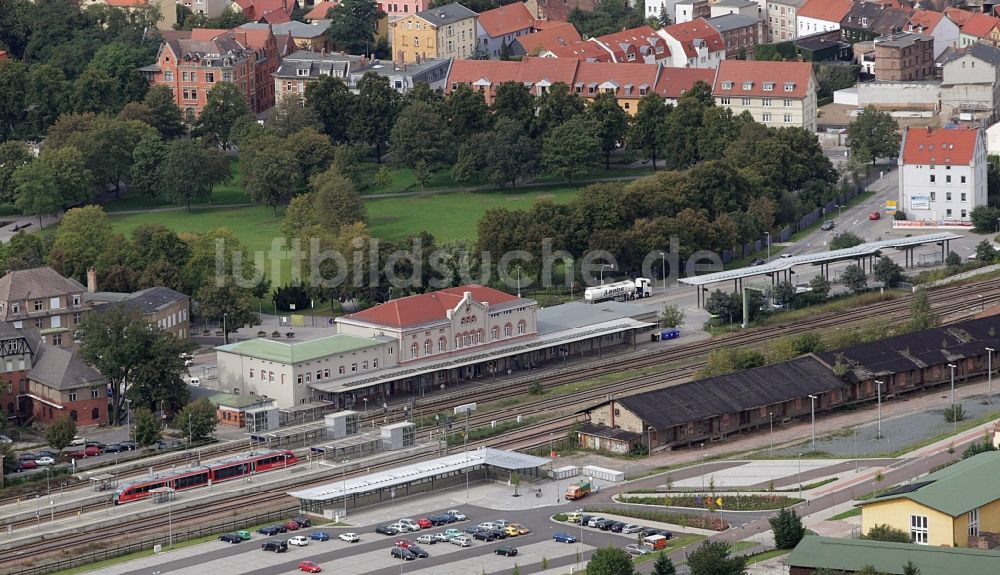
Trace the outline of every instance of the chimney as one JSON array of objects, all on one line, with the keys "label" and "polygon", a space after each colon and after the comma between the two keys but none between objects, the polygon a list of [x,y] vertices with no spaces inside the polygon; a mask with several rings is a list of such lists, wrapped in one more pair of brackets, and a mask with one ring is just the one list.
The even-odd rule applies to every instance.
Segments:
[{"label": "chimney", "polygon": [[94,267],[90,267],[87,271],[87,291],[90,293],[95,293],[97,290],[97,276],[96,271]]}]

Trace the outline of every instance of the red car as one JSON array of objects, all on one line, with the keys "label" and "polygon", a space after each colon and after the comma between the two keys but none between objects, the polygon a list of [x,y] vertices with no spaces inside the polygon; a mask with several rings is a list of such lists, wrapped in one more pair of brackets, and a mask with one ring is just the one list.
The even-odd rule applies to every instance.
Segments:
[{"label": "red car", "polygon": [[415,521],[422,529],[429,529],[433,527],[433,523],[429,519],[425,518],[421,518]]},{"label": "red car", "polygon": [[299,571],[310,573],[318,573],[322,570],[320,566],[314,562],[310,561],[301,561],[298,566]]},{"label": "red car", "polygon": [[880,220],[881,216],[880,212],[876,211],[877,212],[872,212],[869,216],[869,220],[875,221],[876,220]]},{"label": "red car", "polygon": [[396,547],[400,547],[406,549],[414,545],[415,545],[413,541],[409,539],[403,538],[396,541],[395,544]]},{"label": "red car", "polygon": [[22,460],[18,462],[17,470],[19,471],[23,470],[32,469],[37,469],[38,465],[35,460],[29,460]]},{"label": "red car", "polygon": [[299,529],[300,527],[299,523],[293,520],[290,520],[285,524],[285,528],[289,531],[295,531]]},{"label": "red car", "polygon": [[95,445],[88,445],[84,449],[71,452],[70,451],[67,455],[72,458],[81,458],[87,456],[96,456],[101,454],[101,448]]}]

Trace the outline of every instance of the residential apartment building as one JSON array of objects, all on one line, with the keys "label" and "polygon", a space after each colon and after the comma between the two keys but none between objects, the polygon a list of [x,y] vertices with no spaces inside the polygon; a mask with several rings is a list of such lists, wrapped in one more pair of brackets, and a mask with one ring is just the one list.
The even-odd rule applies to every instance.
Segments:
[{"label": "residential apartment building", "polygon": [[841,21],[845,18],[855,2],[851,0],[808,0],[796,11],[796,20],[797,36],[800,37],[833,30],[839,30]]},{"label": "residential apartment building", "polygon": [[714,18],[725,15],[734,14],[760,19],[762,16],[758,4],[751,0],[720,0],[710,5],[710,17]]},{"label": "residential apartment building", "polygon": [[934,41],[933,37],[912,33],[904,32],[876,39],[874,45],[874,66],[876,79],[883,81],[918,81],[934,78],[935,72],[934,61]]},{"label": "residential apartment building", "polygon": [[88,292],[84,298],[97,314],[118,307],[136,310],[150,323],[172,334],[179,339],[190,338],[190,297],[186,295],[165,287],[153,287],[131,293],[107,292],[96,291],[96,272],[94,272],[95,279],[93,284],[88,280]]},{"label": "residential apartment building", "polygon": [[[952,53],[942,61],[942,78],[940,98],[942,120],[954,122],[975,122],[981,125],[989,125],[1000,120],[1000,50],[985,43],[976,43],[966,48]],[[988,153],[996,153],[993,148],[988,136]]]},{"label": "residential apartment building", "polygon": [[730,108],[736,116],[745,111],[750,112],[754,120],[770,127],[799,127],[812,132],[816,131],[817,85],[810,62],[784,62],[724,60],[720,64],[714,80],[713,93],[717,105]]},{"label": "residential apartment building", "polygon": [[0,320],[0,409],[5,417],[10,418],[30,412],[30,402],[27,397],[28,389],[28,374],[32,366],[32,350],[37,349],[39,342],[37,332],[31,330],[15,329],[12,323]]},{"label": "residential apartment building", "polygon": [[947,48],[957,48],[959,44],[960,30],[957,24],[945,16],[943,12],[919,9],[914,12],[906,26],[905,31],[930,36],[934,38],[934,58],[938,58]]},{"label": "residential apartment building", "polygon": [[441,7],[402,17],[390,23],[391,42],[396,62],[417,62],[434,58],[471,58],[478,42],[477,27],[478,14],[455,2]]},{"label": "residential apartment building", "polygon": [[711,7],[708,0],[681,0],[675,3],[673,24],[678,24],[692,21],[699,18],[706,18],[711,17]]},{"label": "residential apartment building", "polygon": [[976,13],[968,18],[960,28],[959,41],[959,47],[963,48],[979,42],[997,43],[1000,25],[1000,19],[988,14]]},{"label": "residential apartment building", "polygon": [[611,57],[608,61],[615,62],[630,62],[655,63],[668,61],[670,54],[666,42],[651,26],[645,25],[639,27],[597,37],[589,39],[609,53]]},{"label": "residential apartment building", "polygon": [[904,30],[913,14],[913,9],[881,4],[875,2],[857,1],[853,5],[841,23],[840,27],[843,33],[844,40],[851,43],[873,40],[878,37],[890,35]]},{"label": "residential apartment building", "polygon": [[492,103],[497,88],[505,82],[515,82],[527,85],[534,96],[542,96],[555,83],[562,82],[583,99],[592,100],[600,94],[607,93],[614,95],[622,109],[630,114],[635,114],[640,99],[652,90],[672,104],[699,81],[710,84],[715,72],[709,69],[671,68],[656,64],[590,62],[582,60],[526,57],[522,61],[498,62],[457,61],[453,64],[446,86],[447,95],[463,84],[483,93],[487,103]]},{"label": "residential apartment building", "polygon": [[804,6],[806,0],[766,0],[766,17],[770,42],[778,42],[794,40],[797,35],[797,11]]},{"label": "residential apartment building", "polygon": [[672,67],[693,68],[717,68],[719,64],[726,56],[726,46],[720,33],[711,26],[705,18],[698,18],[688,22],[670,25],[658,31],[659,35],[666,40],[669,57],[665,64]]},{"label": "residential apartment building", "polygon": [[909,221],[921,222],[930,226],[964,226],[970,224],[969,214],[977,206],[987,204],[987,167],[985,138],[982,130],[962,128],[953,129],[909,128],[904,131],[899,159],[899,209],[905,213]]},{"label": "residential apartment building", "polygon": [[[280,24],[270,25],[271,30],[278,42],[282,42],[282,38],[289,37],[293,48],[281,56],[285,56],[296,50],[309,50],[317,52],[331,51],[334,45],[327,34],[332,21],[328,19],[319,19],[307,24],[299,21],[292,21]],[[254,28],[258,29],[266,25],[256,24]],[[241,28],[250,28],[245,25]]]},{"label": "residential apartment building", "polygon": [[719,33],[722,38],[725,49],[725,59],[753,59],[754,48],[757,44],[762,43],[762,39],[766,34],[763,21],[755,16],[748,16],[732,13],[706,19],[706,22]]},{"label": "residential apartment building", "polygon": [[490,58],[509,57],[512,45],[518,37],[534,32],[536,20],[523,3],[517,2],[480,13],[477,20],[477,31],[480,49]]},{"label": "residential apartment building", "polygon": [[57,347],[75,348],[74,333],[82,320],[83,314],[91,311],[85,302],[85,287],[74,280],[65,278],[50,267],[10,271],[0,279],[0,321],[8,322],[16,329],[32,329],[39,333],[41,341]]},{"label": "residential apartment building", "polygon": [[383,0],[377,3],[380,10],[386,14],[390,20],[393,20],[428,10],[430,5],[430,0]]},{"label": "residential apartment building", "polygon": [[660,19],[665,15],[670,22],[675,21],[676,11],[676,5],[684,0],[647,0],[644,2],[645,12],[645,19],[653,18]]},{"label": "residential apartment building", "polygon": [[107,391],[108,387],[106,379],[94,369],[88,365],[73,351],[41,343],[34,354],[32,367],[28,375],[28,397],[31,401],[31,415],[41,424],[49,424],[65,413],[80,427],[89,427],[108,424],[109,420]]}]

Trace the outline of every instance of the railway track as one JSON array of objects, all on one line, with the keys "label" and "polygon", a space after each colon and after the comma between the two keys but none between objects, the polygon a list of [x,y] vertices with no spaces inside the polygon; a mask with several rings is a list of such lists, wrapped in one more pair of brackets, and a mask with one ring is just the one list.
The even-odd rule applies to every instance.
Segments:
[{"label": "railway track", "polygon": [[[653,354],[608,359],[598,367],[588,368],[584,379],[579,376],[579,366],[574,366],[574,371],[538,377],[546,387],[574,382],[616,372],[697,358],[722,347],[756,345],[779,335],[788,335],[829,328],[837,328],[878,315],[883,317],[908,312],[912,297],[902,297],[842,313],[830,313],[797,323],[782,324],[736,334]],[[529,449],[546,445],[552,433],[567,431],[578,419],[565,411],[578,411],[611,394],[632,394],[685,381],[704,365],[700,361],[690,365],[624,379],[567,396],[545,398],[517,407],[520,415],[562,411],[562,415],[506,433],[502,437],[470,441],[469,448],[488,445],[508,449]],[[943,317],[969,310],[971,300],[984,307],[1000,301],[1000,280],[989,280],[965,285],[940,288],[931,292],[932,309]],[[293,503],[284,492],[317,483],[314,477],[278,489],[174,514],[176,522],[189,522],[205,517],[217,517],[252,504],[255,509],[264,509],[270,503]],[[109,526],[90,533],[81,533],[58,539],[58,548],[52,549],[52,542],[27,543],[14,551],[0,552],[0,564],[9,565],[27,556],[37,559],[43,556],[84,545],[110,541],[122,536],[122,526]],[[531,382],[514,382],[503,386],[480,387],[446,397],[416,402],[425,413],[444,410],[464,402],[472,394],[481,402],[493,401],[526,392]],[[372,466],[364,472],[349,472],[346,476],[356,476],[387,467],[393,467],[425,459],[427,454],[419,454]],[[479,426],[497,418],[496,414],[477,414],[468,421]],[[144,530],[158,530],[167,524],[160,518],[154,518],[143,522]],[[392,420],[402,420],[401,413]]]}]

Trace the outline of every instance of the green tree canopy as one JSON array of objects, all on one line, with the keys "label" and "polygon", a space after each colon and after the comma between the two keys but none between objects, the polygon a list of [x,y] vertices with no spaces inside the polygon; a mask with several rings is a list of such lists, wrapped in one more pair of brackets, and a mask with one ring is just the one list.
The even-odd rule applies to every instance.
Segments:
[{"label": "green tree canopy", "polygon": [[343,143],[348,141],[348,131],[352,121],[355,98],[341,78],[327,75],[321,76],[318,81],[310,82],[306,87],[306,98],[307,106],[313,110],[322,126],[325,134],[335,143]]},{"label": "green tree canopy", "polygon": [[211,436],[214,432],[218,423],[215,406],[205,397],[187,405],[176,414],[171,422],[171,427],[180,431],[189,442],[203,440]]},{"label": "green tree canopy", "polygon": [[140,446],[145,447],[154,445],[160,440],[162,427],[159,418],[149,409],[145,407],[139,407],[133,411],[134,439]]},{"label": "green tree canopy", "polygon": [[369,54],[373,52],[377,20],[383,15],[379,10],[377,3],[373,0],[344,0],[329,11],[329,16],[332,21],[327,33],[336,48],[350,54]]},{"label": "green tree canopy", "polygon": [[368,71],[357,84],[358,92],[348,132],[352,140],[365,143],[375,148],[377,163],[381,163],[383,150],[390,137],[399,109],[400,95],[390,86],[388,78]]},{"label": "green tree canopy", "polygon": [[730,556],[730,544],[720,541],[704,541],[699,547],[689,553],[687,562],[690,569],[691,575],[746,575],[746,559],[741,556]]},{"label": "green tree canopy", "polygon": [[633,575],[636,571],[630,555],[623,548],[609,546],[603,548],[597,549],[591,556],[587,564],[586,571],[586,575]]},{"label": "green tree canopy", "polygon": [[562,178],[571,181],[592,173],[599,158],[600,142],[596,135],[596,127],[588,120],[581,116],[567,121],[549,132],[544,138],[541,151],[542,163],[545,169]]},{"label": "green tree canopy", "polygon": [[640,99],[637,112],[632,123],[629,143],[631,148],[643,150],[651,161],[653,169],[656,170],[659,152],[662,148],[667,119],[672,108],[666,104],[664,98],[654,91],[651,91]]},{"label": "green tree canopy", "polygon": [[59,452],[71,444],[77,432],[77,428],[76,423],[69,415],[64,413],[56,418],[46,431],[46,442],[54,451]]},{"label": "green tree canopy", "polygon": [[901,139],[898,126],[895,120],[889,112],[880,111],[870,104],[849,124],[847,142],[852,154],[860,154],[871,159],[873,166],[878,158],[891,158],[898,155]]},{"label": "green tree canopy", "polygon": [[588,105],[586,114],[596,128],[595,134],[600,142],[600,147],[605,159],[605,168],[610,169],[610,155],[621,145],[629,124],[628,114],[620,107],[616,98],[611,93],[601,93]]},{"label": "green tree canopy", "polygon": [[232,130],[238,119],[249,116],[251,113],[245,96],[236,85],[230,82],[220,82],[215,84],[209,92],[207,101],[197,121],[197,125],[200,132],[209,136],[223,148],[229,148],[233,143]]},{"label": "green tree canopy", "polygon": [[801,519],[793,509],[782,508],[778,515],[769,519],[774,536],[776,547],[780,549],[794,549],[806,534],[806,529],[802,524]]},{"label": "green tree canopy", "polygon": [[102,253],[107,249],[112,237],[111,223],[102,207],[90,205],[80,208],[75,208],[66,212],[56,231],[55,239],[49,254],[49,264],[64,276],[85,282],[87,270],[96,265]]}]

